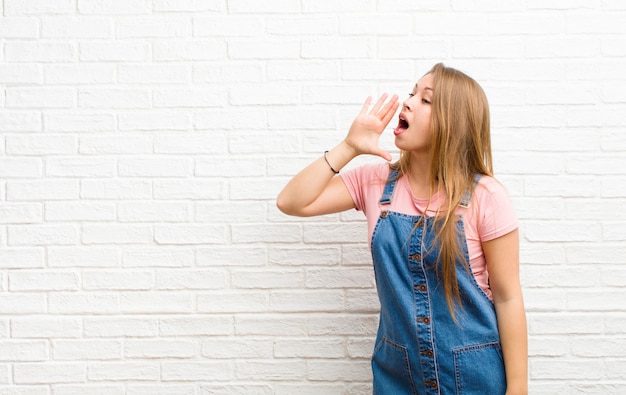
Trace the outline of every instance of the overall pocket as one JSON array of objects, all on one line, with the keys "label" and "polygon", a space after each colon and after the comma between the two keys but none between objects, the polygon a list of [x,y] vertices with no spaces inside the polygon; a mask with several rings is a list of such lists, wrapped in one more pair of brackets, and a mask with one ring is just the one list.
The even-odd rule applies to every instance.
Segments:
[{"label": "overall pocket", "polygon": [[417,394],[412,378],[409,361],[408,353],[406,347],[396,343],[384,336],[375,347],[372,359],[372,369],[374,381],[374,394]]},{"label": "overall pocket", "polygon": [[458,348],[454,350],[454,362],[456,385],[456,393],[459,395],[468,395],[472,394],[479,395],[501,395],[506,393],[506,379],[502,354],[501,347],[499,342],[492,342]]}]

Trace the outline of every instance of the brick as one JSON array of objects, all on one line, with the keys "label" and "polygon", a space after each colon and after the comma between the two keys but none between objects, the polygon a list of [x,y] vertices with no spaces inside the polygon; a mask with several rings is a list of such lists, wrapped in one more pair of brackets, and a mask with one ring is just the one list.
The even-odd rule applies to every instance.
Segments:
[{"label": "brick", "polygon": [[371,57],[374,51],[374,42],[365,38],[331,38],[321,37],[316,39],[311,39],[307,38],[302,40],[301,49],[301,57],[307,59],[366,59]]},{"label": "brick", "polygon": [[320,270],[307,270],[306,285],[307,288],[372,288],[374,285],[374,274],[372,268],[364,269],[360,269],[351,267],[344,269],[338,269],[324,268]]},{"label": "brick", "polygon": [[322,340],[318,339],[298,338],[293,338],[289,339],[279,339],[274,342],[274,355],[278,358],[321,358],[326,359],[341,358],[345,356],[345,341],[341,338],[330,339],[326,338]]},{"label": "brick", "polygon": [[[153,182],[153,189],[154,199],[162,199],[166,200],[173,199],[200,200],[198,201],[209,200],[213,200],[222,199],[225,194],[223,181],[191,179],[189,180],[161,180]],[[203,176],[202,171],[196,170],[197,175]],[[199,215],[196,209],[196,218]],[[197,170],[200,165],[196,165]]]},{"label": "brick", "polygon": [[141,180],[108,179],[104,180],[93,180],[85,179],[80,181],[80,197],[83,199],[113,200],[124,199],[132,200],[141,199],[150,199],[152,196],[152,186],[149,181]]},{"label": "brick", "polygon": [[161,363],[161,379],[166,382],[173,381],[181,382],[188,381],[227,381],[233,378],[233,370],[232,363],[228,361],[220,361],[174,362],[170,361]]},{"label": "brick", "polygon": [[0,26],[0,37],[14,39],[14,38],[25,39],[37,39],[39,32],[39,24],[37,19],[26,16],[22,17],[21,16],[9,17],[4,14],[2,26]]},{"label": "brick", "polygon": [[41,181],[8,181],[6,189],[7,196],[7,200],[12,201],[29,201],[52,200],[59,200],[74,199],[78,197],[79,189],[77,181],[69,180],[61,180],[51,181],[53,180]]},{"label": "brick", "polygon": [[125,361],[123,362],[99,362],[90,363],[87,376],[90,381],[130,381],[134,380],[153,381],[158,379],[160,370],[158,362],[149,361],[135,362]]},{"label": "brick", "polygon": [[270,242],[275,240],[279,240],[284,243],[294,243],[299,241],[302,239],[300,226],[296,225],[269,225],[255,224],[253,225],[231,225],[232,240],[238,243]]},{"label": "brick", "polygon": [[222,2],[218,0],[155,0],[153,5],[154,11],[161,12],[191,12],[214,11],[224,12],[224,8]]},{"label": "brick", "polygon": [[82,322],[81,318],[65,317],[35,316],[29,317],[16,317],[11,320],[11,333],[13,338],[38,338],[42,339],[53,338],[79,338],[82,334]]},{"label": "brick", "polygon": [[78,151],[82,154],[148,154],[153,152],[153,140],[151,136],[141,135],[135,135],[125,134],[123,138],[113,135],[107,135],[103,134],[95,136],[81,136],[79,140],[79,147]]},{"label": "brick", "polygon": [[17,84],[24,85],[41,84],[43,81],[43,76],[42,67],[38,65],[18,64],[4,64],[0,66],[0,83],[6,85]]},{"label": "brick", "polygon": [[107,294],[93,294],[65,293],[59,292],[50,295],[48,302],[49,312],[53,314],[114,314],[120,312],[120,299],[117,295]]},{"label": "brick", "polygon": [[42,268],[44,264],[44,252],[43,248],[28,247],[22,248],[9,248],[3,247],[0,251],[0,268],[7,269],[19,269]]},{"label": "brick", "polygon": [[12,246],[38,246],[61,245],[72,245],[77,243],[80,237],[78,228],[74,225],[67,225],[61,224],[59,225],[16,225],[8,227],[8,244]]},{"label": "brick", "polygon": [[270,307],[272,311],[281,312],[331,312],[342,311],[344,308],[344,295],[343,291],[335,290],[296,291],[284,290],[278,290],[270,293]]},{"label": "brick", "polygon": [[248,339],[222,338],[219,337],[212,339],[201,340],[201,356],[211,359],[231,359],[233,354],[241,356],[241,358],[268,359],[274,357],[274,344],[270,341],[262,339]]},{"label": "brick", "polygon": [[84,88],[79,90],[78,95],[78,104],[79,108],[97,109],[101,108],[110,109],[134,109],[149,108],[151,100],[149,91],[144,89],[117,88],[113,89],[103,88]]},{"label": "brick", "polygon": [[154,149],[156,153],[165,154],[182,154],[186,153],[207,154],[222,154],[227,151],[225,141],[222,140],[220,134],[210,133],[202,133],[200,134],[195,133],[191,134],[173,134],[156,137],[154,143]]},{"label": "brick", "polygon": [[36,42],[8,42],[4,44],[5,52],[5,60],[11,62],[38,62],[51,63],[72,62],[76,60],[77,56],[76,47],[71,43],[34,41]]},{"label": "brick", "polygon": [[[247,61],[237,62],[232,61],[223,63],[213,63],[209,65],[198,63],[193,65],[193,81],[197,83],[221,83],[236,82],[240,83],[245,81],[250,82],[262,82],[264,78],[264,70],[262,66],[256,62],[249,62]],[[224,111],[227,112],[234,112],[226,108],[219,111],[214,111],[215,115],[219,114]],[[250,116],[250,113],[260,112],[258,111],[250,111],[246,113],[246,118]],[[202,115],[206,112],[202,112],[197,115]],[[240,112],[235,113],[240,114]]]},{"label": "brick", "polygon": [[61,361],[66,360],[70,361],[83,360],[112,360],[119,359],[122,355],[124,345],[122,341],[118,340],[96,340],[92,339],[86,340],[79,340],[56,340],[52,342],[52,349],[53,359]]},{"label": "brick", "polygon": [[136,359],[152,359],[156,358],[160,359],[171,358],[191,358],[195,356],[196,352],[195,341],[173,340],[126,340],[124,347],[124,354],[125,358]]},{"label": "brick", "polygon": [[269,80],[283,81],[335,81],[339,79],[340,71],[339,61],[331,60],[320,60],[322,61],[310,60],[305,61],[299,60],[285,60],[281,61],[273,61],[267,64],[267,75]]},{"label": "brick", "polygon": [[81,14],[86,14],[90,15],[94,14],[103,15],[135,15],[150,14],[152,11],[152,2],[148,0],[137,0],[130,2],[122,0],[77,0],[78,10]]},{"label": "brick", "polygon": [[176,64],[161,64],[123,65],[118,66],[117,71],[118,81],[125,84],[183,84],[190,81],[191,69],[189,66]]},{"label": "brick", "polygon": [[149,43],[141,40],[136,41],[130,40],[122,41],[101,41],[91,42],[87,41],[79,44],[79,60],[88,62],[92,61],[109,62],[118,61],[122,62],[145,61],[149,60],[151,56],[151,49]]},{"label": "brick", "polygon": [[187,384],[179,383],[170,385],[161,383],[157,385],[145,384],[128,384],[123,395],[148,395],[158,393],[164,395],[178,395],[182,394],[189,395],[195,394],[195,384]]},{"label": "brick", "polygon": [[16,364],[14,370],[13,376],[16,384],[48,384],[72,382],[80,382],[84,381],[87,374],[87,367],[85,363],[77,362],[67,362],[63,363],[55,362],[43,362],[41,363],[32,363]]},{"label": "brick", "polygon": [[261,177],[265,175],[265,159],[261,158],[250,158],[244,161],[237,157],[223,157],[215,156],[196,160],[195,175],[203,177],[220,177],[227,174],[232,175],[236,175],[239,177]]},{"label": "brick", "polygon": [[177,245],[200,244],[223,244],[227,239],[226,227],[222,225],[196,225],[192,224],[188,225],[180,225],[175,224],[168,226],[156,225],[154,231],[154,240],[159,244],[173,244]]},{"label": "brick", "polygon": [[236,288],[251,289],[268,289],[291,288],[304,288],[304,283],[305,275],[304,271],[282,270],[281,271],[273,270],[254,271],[232,270],[232,286]]},{"label": "brick", "polygon": [[82,112],[65,112],[59,113],[44,114],[43,118],[44,122],[44,128],[46,132],[95,132],[110,131],[114,129],[115,118],[110,114]]},{"label": "brick", "polygon": [[171,313],[175,314],[188,313],[192,312],[194,305],[193,296],[190,294],[167,292],[133,291],[124,293],[120,297],[121,311],[125,313],[131,313],[135,314],[140,313],[157,313],[164,314]]},{"label": "brick", "polygon": [[103,225],[84,225],[82,229],[82,234],[81,239],[83,244],[146,244],[151,242],[153,238],[153,232],[151,226],[146,225],[124,224],[112,224]]},{"label": "brick", "polygon": [[354,12],[355,9],[361,9],[363,6],[363,2],[356,0],[347,0],[340,3],[335,2],[330,0],[302,0],[302,13],[333,13]]},{"label": "brick", "polygon": [[190,205],[186,202],[179,203],[161,202],[128,202],[126,203],[121,203],[117,205],[117,218],[121,223],[130,222],[134,223],[151,222],[185,222],[189,220],[191,216]]},{"label": "brick", "polygon": [[123,177],[183,177],[191,174],[192,168],[191,160],[183,158],[178,158],[162,157],[158,158],[152,157],[144,158],[123,158],[118,160],[118,174]]},{"label": "brick", "polygon": [[67,38],[90,39],[109,39],[113,38],[113,25],[110,19],[97,17],[75,17],[58,16],[54,17],[44,17],[41,21],[41,37],[45,39],[50,38]]},{"label": "brick", "polygon": [[93,337],[99,338],[136,337],[154,337],[158,335],[158,318],[140,317],[87,317],[84,321],[84,336],[88,338]]},{"label": "brick", "polygon": [[36,203],[28,203],[24,204],[20,203],[16,204],[8,204],[0,203],[0,224],[17,224],[38,223],[42,222],[43,213],[42,206]]},{"label": "brick", "polygon": [[119,247],[95,246],[83,247],[71,246],[69,247],[48,247],[48,265],[52,267],[116,267],[120,266],[121,259],[121,255]]},{"label": "brick", "polygon": [[369,361],[338,361],[326,360],[318,361],[310,361],[307,365],[307,378],[314,381],[334,381],[338,380],[357,381],[371,381],[371,366]]},{"label": "brick", "polygon": [[151,131],[174,130],[181,130],[185,131],[191,129],[192,123],[191,116],[187,113],[183,111],[170,110],[160,110],[156,111],[150,110],[128,113],[122,113],[118,115],[118,129],[124,131]]},{"label": "brick", "polygon": [[37,112],[21,111],[5,111],[0,114],[0,131],[5,132],[9,131],[12,132],[36,132],[41,131],[43,127],[42,125],[41,114]]},{"label": "brick", "polygon": [[[223,60],[227,59],[227,43],[223,40],[200,40],[198,39],[187,41],[163,39],[156,41],[153,45],[153,59],[158,62],[177,61],[204,61]],[[178,78],[186,77],[190,74],[187,72],[183,75]],[[175,79],[175,75],[172,75],[171,79]],[[155,73],[155,78],[158,77]],[[182,66],[175,66],[179,68]]]},{"label": "brick", "polygon": [[353,393],[355,394],[359,393],[363,394],[372,392],[372,389],[355,390],[345,389],[344,385],[340,383],[318,383],[305,381],[305,382],[290,383],[286,382],[280,382],[276,384],[276,391],[272,393],[279,395],[285,395],[292,394],[296,392],[301,395],[331,394],[349,393]]},{"label": "brick", "polygon": [[[266,18],[266,32],[276,35],[330,35],[338,33],[338,24],[335,16],[308,16],[298,17],[291,15],[287,17],[282,16],[270,17]],[[340,24],[343,28],[343,22],[340,18]]]},{"label": "brick", "polygon": [[192,289],[199,290],[222,289],[227,287],[229,282],[227,274],[223,271],[207,270],[161,270],[156,273],[155,288],[161,290],[190,290]]},{"label": "brick", "polygon": [[46,168],[45,172],[47,176],[54,177],[79,177],[83,178],[96,177],[112,177],[116,175],[115,161],[109,158],[83,158],[72,156],[74,157],[67,157],[49,158],[46,163]]},{"label": "brick", "polygon": [[82,288],[85,290],[99,290],[103,291],[118,290],[122,291],[127,290],[146,290],[151,289],[154,285],[154,275],[148,271],[139,271],[131,270],[117,271],[90,270],[82,272]]},{"label": "brick", "polygon": [[14,155],[68,155],[74,153],[77,146],[75,137],[63,135],[20,135],[18,136],[6,136],[6,153]]},{"label": "brick", "polygon": [[76,93],[74,89],[62,88],[6,88],[6,106],[9,108],[68,108],[74,107],[76,102]]},{"label": "brick", "polygon": [[198,247],[196,254],[196,264],[199,266],[213,266],[217,265],[222,266],[254,266],[267,261],[267,253],[265,247],[253,246],[248,246],[242,245],[235,248],[227,247],[218,244],[213,247]]},{"label": "brick", "polygon": [[352,36],[372,35],[382,36],[387,35],[402,36],[411,34],[411,16],[402,14],[374,15],[360,15],[339,15],[339,33],[343,36]]},{"label": "brick", "polygon": [[298,136],[291,131],[290,133],[273,133],[272,135],[266,134],[255,134],[251,133],[244,136],[233,136],[229,139],[230,143],[231,151],[238,154],[247,153],[293,153],[298,152],[300,143]]},{"label": "brick", "polygon": [[228,41],[228,57],[232,59],[299,59],[301,51],[301,42],[292,39],[270,40],[261,41],[257,39],[233,39]]},{"label": "brick", "polygon": [[159,334],[166,337],[195,336],[208,336],[231,335],[233,332],[233,318],[223,315],[199,315],[194,316],[175,318],[164,318],[159,321]]},{"label": "brick", "polygon": [[48,359],[48,346],[46,342],[42,340],[23,341],[19,340],[19,341],[12,340],[10,341],[0,341],[1,346],[0,357],[0,361],[27,362],[44,361]]},{"label": "brick", "polygon": [[312,316],[309,321],[310,331],[311,335],[321,336],[322,335],[331,335],[335,336],[340,335],[360,336],[363,335],[372,336],[375,334],[378,321],[378,314],[367,315],[359,314],[344,315],[346,314],[331,315],[322,313],[317,315]]},{"label": "brick", "polygon": [[60,291],[79,290],[80,286],[79,276],[76,272],[58,271],[46,270],[48,271],[22,271],[9,273],[8,279],[9,281],[9,290],[18,292],[23,291]]},{"label": "brick", "polygon": [[122,261],[124,267],[145,267],[149,268],[160,267],[187,267],[192,266],[194,259],[194,255],[191,249],[178,247],[170,248],[162,246],[156,247],[126,248],[123,254]]},{"label": "brick", "polygon": [[117,37],[122,39],[145,38],[165,37],[172,38],[186,37],[191,36],[191,27],[187,18],[170,16],[172,17],[163,18],[156,16],[152,16],[148,18],[136,17],[125,19],[119,19],[115,29]]},{"label": "brick", "polygon": [[220,291],[217,293],[203,293],[197,297],[197,308],[199,312],[212,314],[221,313],[268,312],[269,310],[269,298],[268,291],[239,291],[235,293]]},{"label": "brick", "polygon": [[309,364],[301,360],[284,361],[274,360],[268,360],[266,361],[237,361],[235,364],[236,368],[236,377],[241,379],[252,380],[266,379],[267,380],[280,380],[289,381],[303,376]]},{"label": "brick", "polygon": [[249,0],[230,0],[228,3],[228,9],[229,13],[237,14],[242,13],[252,13],[256,14],[273,13],[296,13],[300,12],[300,6],[298,2],[294,2],[287,0],[277,0],[267,4],[262,4]]}]

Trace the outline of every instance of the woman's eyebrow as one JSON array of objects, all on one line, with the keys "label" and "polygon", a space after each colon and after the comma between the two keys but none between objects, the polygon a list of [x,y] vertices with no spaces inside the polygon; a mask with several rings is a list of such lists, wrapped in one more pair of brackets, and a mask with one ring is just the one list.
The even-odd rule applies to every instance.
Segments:
[{"label": "woman's eyebrow", "polygon": [[[419,90],[419,87],[418,83],[416,83],[414,89],[415,90]],[[433,91],[433,89],[429,87],[425,87],[422,89],[427,90]]]}]

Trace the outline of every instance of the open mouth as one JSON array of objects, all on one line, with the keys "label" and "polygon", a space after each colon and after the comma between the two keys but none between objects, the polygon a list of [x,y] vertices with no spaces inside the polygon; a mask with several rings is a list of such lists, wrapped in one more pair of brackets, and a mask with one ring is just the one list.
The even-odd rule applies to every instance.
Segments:
[{"label": "open mouth", "polygon": [[409,126],[409,124],[403,116],[402,113],[399,118],[399,121],[397,126],[394,131],[394,134],[398,135],[399,134],[405,131]]}]

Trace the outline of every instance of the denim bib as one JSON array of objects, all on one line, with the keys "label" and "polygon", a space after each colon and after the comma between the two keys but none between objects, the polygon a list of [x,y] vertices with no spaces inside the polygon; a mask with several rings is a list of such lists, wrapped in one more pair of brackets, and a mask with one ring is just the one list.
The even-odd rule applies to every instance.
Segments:
[{"label": "denim bib", "polygon": [[[494,305],[477,283],[470,269],[462,215],[457,223],[460,246],[467,263],[458,261],[456,271],[462,302],[455,311],[457,322],[453,318],[448,307],[442,281],[436,271],[439,246],[435,240],[432,217],[409,215],[389,210],[397,180],[397,171],[391,171],[379,203],[382,210],[373,233],[371,245],[378,294],[381,306],[379,326],[372,359],[373,391],[374,395],[435,394],[505,394],[506,380]],[[472,194],[465,194],[461,207],[468,207]]]}]

